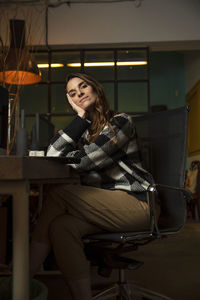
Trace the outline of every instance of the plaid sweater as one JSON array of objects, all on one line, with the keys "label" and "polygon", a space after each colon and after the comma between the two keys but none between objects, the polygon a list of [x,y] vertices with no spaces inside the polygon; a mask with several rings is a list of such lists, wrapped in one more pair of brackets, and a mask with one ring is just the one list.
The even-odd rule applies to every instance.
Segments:
[{"label": "plaid sweater", "polygon": [[78,164],[69,164],[75,169],[80,172],[82,184],[113,190],[117,189],[124,190],[130,193],[138,193],[145,191],[152,182],[152,178],[150,174],[141,167],[138,148],[136,140],[136,135],[132,118],[124,113],[118,113],[112,118],[111,122],[114,132],[106,125],[95,140],[94,142],[90,143],[88,141],[88,129],[90,125],[90,122],[77,116],[72,121],[67,128],[58,132],[52,140],[47,151],[47,156],[55,156],[76,157],[81,158],[81,162]]}]

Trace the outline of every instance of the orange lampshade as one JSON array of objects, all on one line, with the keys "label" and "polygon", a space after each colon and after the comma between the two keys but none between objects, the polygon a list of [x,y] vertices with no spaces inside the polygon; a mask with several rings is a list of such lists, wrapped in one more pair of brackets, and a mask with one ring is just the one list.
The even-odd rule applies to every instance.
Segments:
[{"label": "orange lampshade", "polygon": [[41,81],[41,78],[37,65],[33,59],[33,56],[25,49],[16,49],[12,48],[9,52],[3,67],[1,67],[0,77],[0,81],[2,81],[8,84],[21,85],[26,85],[35,84]]},{"label": "orange lampshade", "polygon": [[24,20],[10,20],[11,41],[10,45],[10,49],[7,55],[3,61],[1,61],[0,70],[0,81],[8,84],[19,85],[28,85],[37,83],[41,81],[41,77],[36,63],[33,58],[33,55],[30,54],[28,50],[25,46],[25,24]]},{"label": "orange lampshade", "polygon": [[32,72],[22,71],[7,71],[5,75],[5,79],[3,79],[3,76],[1,72],[0,75],[0,81],[3,81],[8,84],[15,85],[28,85],[35,84],[41,81],[41,77],[39,75],[31,73]]}]

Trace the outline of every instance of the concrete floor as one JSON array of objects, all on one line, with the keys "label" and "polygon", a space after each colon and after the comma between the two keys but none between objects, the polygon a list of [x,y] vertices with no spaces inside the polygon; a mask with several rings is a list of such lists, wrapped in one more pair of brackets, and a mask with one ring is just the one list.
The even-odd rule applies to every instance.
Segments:
[{"label": "concrete floor", "polygon": [[134,273],[132,271],[131,278],[136,280],[144,286],[152,289],[165,295],[177,300],[200,300],[200,222],[188,222],[180,233],[167,238],[161,241],[156,241],[140,248],[140,250],[133,256],[137,259],[145,262],[143,267]]},{"label": "concrete floor", "polygon": [[[155,241],[147,245],[140,247],[139,251],[133,252],[130,256],[138,260],[144,261],[144,265],[139,269],[135,271],[126,271],[126,278],[133,280],[145,287],[164,294],[169,297],[175,300],[200,300],[200,222],[188,220],[181,232],[166,239]],[[46,284],[49,290],[48,300],[64,300],[71,299],[63,279],[61,275],[42,275],[36,277]],[[94,285],[99,284],[106,284],[113,281],[117,278],[117,273],[113,272],[111,278],[107,279],[97,275],[95,267],[92,270],[92,282]]]}]

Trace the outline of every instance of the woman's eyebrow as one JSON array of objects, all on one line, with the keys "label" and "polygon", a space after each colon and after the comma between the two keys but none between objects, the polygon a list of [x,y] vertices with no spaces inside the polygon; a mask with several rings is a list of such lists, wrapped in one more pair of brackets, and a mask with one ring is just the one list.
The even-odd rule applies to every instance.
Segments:
[{"label": "woman's eyebrow", "polygon": [[[79,83],[78,86],[79,87],[84,83],[86,82],[84,81],[83,81]],[[68,93],[69,93],[77,90],[73,89],[72,89],[67,92]]]}]

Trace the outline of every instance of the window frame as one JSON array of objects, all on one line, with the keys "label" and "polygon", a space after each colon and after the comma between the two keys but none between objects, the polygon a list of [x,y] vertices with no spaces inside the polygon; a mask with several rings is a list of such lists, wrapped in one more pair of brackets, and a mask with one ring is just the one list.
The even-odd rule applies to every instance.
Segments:
[{"label": "window frame", "polygon": [[[51,109],[52,97],[51,86],[55,84],[65,84],[65,81],[59,80],[52,80],[52,68],[51,66],[53,53],[66,52],[80,52],[80,61],[81,65],[80,72],[85,72],[85,66],[84,68],[85,58],[85,53],[91,51],[101,52],[102,51],[113,51],[114,65],[114,78],[109,80],[97,80],[101,83],[112,83],[114,86],[114,110],[118,112],[118,83],[128,83],[143,82],[147,84],[147,111],[136,112],[132,111],[126,112],[131,115],[138,115],[150,112],[150,56],[150,52],[148,47],[122,47],[118,48],[85,48],[77,49],[79,48],[67,49],[56,49],[52,48],[44,49],[38,49],[36,53],[38,54],[43,53],[48,53],[48,65],[49,63],[47,79],[37,84],[43,85],[47,85],[47,103],[48,111],[39,115],[44,116],[51,122],[51,117],[71,116],[75,114],[72,112],[52,112]],[[146,51],[147,69],[147,74],[146,79],[118,79],[118,68],[117,64],[118,58],[118,52],[123,50],[133,51],[131,50],[142,51]],[[25,116],[27,117],[31,117],[35,115],[30,113]]]}]

